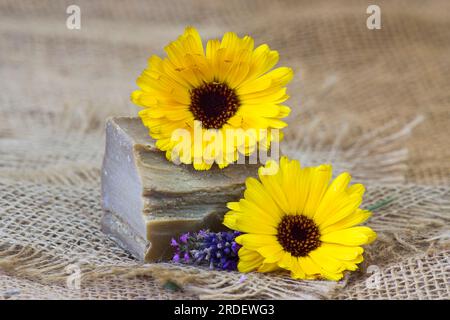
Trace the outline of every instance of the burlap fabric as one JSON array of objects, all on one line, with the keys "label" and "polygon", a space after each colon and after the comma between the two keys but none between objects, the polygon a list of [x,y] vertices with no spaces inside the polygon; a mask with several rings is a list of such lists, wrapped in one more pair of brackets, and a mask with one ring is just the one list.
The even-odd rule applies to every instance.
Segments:
[{"label": "burlap fabric", "polygon": [[[105,299],[291,298],[304,299],[333,298],[449,299],[450,295],[450,220],[450,150],[449,146],[450,106],[450,3],[446,1],[376,1],[382,12],[382,30],[367,30],[366,23],[368,2],[362,1],[221,1],[77,1],[82,13],[81,30],[67,30],[65,10],[73,1],[31,1],[1,0],[0,8],[0,299]],[[135,115],[138,109],[129,102],[129,94],[135,88],[134,80],[144,67],[150,53],[162,53],[163,46],[181,32],[187,24],[194,24],[206,38],[217,37],[229,30],[252,35],[258,43],[266,42],[280,52],[282,65],[292,66],[297,74],[290,88],[292,113],[283,148],[284,152],[308,165],[332,161],[336,172],[349,169],[356,181],[365,183],[369,188],[363,205],[367,207],[387,199],[392,202],[376,210],[369,224],[379,233],[379,240],[367,248],[365,261],[359,270],[338,283],[325,281],[295,281],[283,274],[260,275],[210,271],[202,268],[184,267],[168,263],[141,265],[100,232],[99,172],[104,148],[104,120],[110,115]],[[81,271],[81,287],[73,286],[73,270]],[[175,281],[179,287],[167,286],[167,281]]]}]

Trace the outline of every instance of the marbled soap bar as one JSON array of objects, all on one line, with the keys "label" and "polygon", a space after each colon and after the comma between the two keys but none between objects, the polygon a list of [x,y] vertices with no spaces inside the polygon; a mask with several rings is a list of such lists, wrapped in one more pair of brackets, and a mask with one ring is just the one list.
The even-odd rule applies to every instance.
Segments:
[{"label": "marbled soap bar", "polygon": [[114,118],[108,120],[106,126],[106,148],[102,170],[102,205],[104,213],[102,221],[102,230],[118,243],[122,247],[137,258],[144,261],[156,261],[170,258],[171,254],[170,239],[188,231],[197,231],[202,228],[208,228],[212,230],[219,230],[223,228],[222,224],[223,214],[227,211],[226,202],[237,201],[242,195],[246,177],[256,175],[258,165],[231,165],[221,170],[215,166],[209,171],[195,171],[191,165],[177,165],[170,162],[165,158],[165,154],[157,149],[147,130],[138,118]]}]

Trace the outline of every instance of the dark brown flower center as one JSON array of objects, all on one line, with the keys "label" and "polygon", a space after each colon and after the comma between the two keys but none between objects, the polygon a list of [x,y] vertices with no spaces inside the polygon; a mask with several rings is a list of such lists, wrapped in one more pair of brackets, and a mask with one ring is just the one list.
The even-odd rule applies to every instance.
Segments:
[{"label": "dark brown flower center", "polygon": [[320,235],[318,227],[313,220],[303,215],[285,215],[282,219],[277,228],[277,238],[282,247],[294,257],[302,257],[307,255],[307,254],[320,246]]},{"label": "dark brown flower center", "polygon": [[202,127],[209,129],[213,128],[218,129],[222,127],[236,112],[239,106],[239,100],[234,90],[230,88],[224,83],[210,82],[212,83],[206,83],[201,86],[191,90],[191,99],[190,110],[193,114],[195,119],[202,122]]}]

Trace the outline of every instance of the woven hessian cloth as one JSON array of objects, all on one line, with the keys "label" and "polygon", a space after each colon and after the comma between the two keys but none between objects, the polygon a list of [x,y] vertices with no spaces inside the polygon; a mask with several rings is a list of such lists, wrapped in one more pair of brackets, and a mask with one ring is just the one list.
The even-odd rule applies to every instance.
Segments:
[{"label": "woven hessian cloth", "polygon": [[[206,299],[211,298],[322,299],[448,299],[450,295],[450,139],[450,1],[376,1],[381,10],[382,30],[369,30],[366,26],[368,1],[166,1],[113,1],[109,0],[75,1],[81,7],[81,30],[66,29],[66,9],[73,1],[31,1],[1,0],[0,5],[0,299]],[[251,35],[257,44],[266,43],[280,52],[280,64],[292,67],[296,73],[289,90],[292,112],[282,147],[284,153],[301,160],[303,165],[332,162],[336,173],[348,169],[356,182],[363,182],[368,188],[363,208],[385,199],[394,199],[391,203],[377,210],[368,224],[378,232],[380,238],[365,251],[366,259],[359,270],[338,283],[325,281],[296,281],[283,274],[271,275],[249,274],[244,281],[239,273],[210,271],[202,268],[180,266],[168,263],[141,265],[100,232],[100,169],[104,148],[104,125],[106,117],[114,115],[136,115],[139,109],[129,101],[129,95],[136,88],[135,81],[151,54],[163,54],[163,47],[181,33],[186,25],[195,25],[204,38],[217,38],[227,31]],[[69,284],[74,268],[80,268],[81,288]],[[168,280],[177,282],[182,291],[168,290],[164,285]]]}]

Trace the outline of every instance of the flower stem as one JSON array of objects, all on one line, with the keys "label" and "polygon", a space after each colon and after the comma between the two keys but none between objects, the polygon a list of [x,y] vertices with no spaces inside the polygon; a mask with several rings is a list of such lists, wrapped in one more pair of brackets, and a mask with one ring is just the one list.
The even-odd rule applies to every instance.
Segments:
[{"label": "flower stem", "polygon": [[372,211],[374,211],[383,207],[389,204],[395,200],[395,198],[393,197],[389,197],[384,199],[383,199],[368,207],[367,210]]}]

